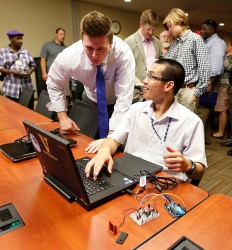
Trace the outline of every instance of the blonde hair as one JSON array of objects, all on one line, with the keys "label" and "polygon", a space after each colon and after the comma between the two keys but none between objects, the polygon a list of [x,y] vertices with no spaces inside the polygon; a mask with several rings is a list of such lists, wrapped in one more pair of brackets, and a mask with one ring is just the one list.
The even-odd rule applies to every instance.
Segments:
[{"label": "blonde hair", "polygon": [[177,24],[181,26],[185,29],[189,29],[188,20],[188,19],[184,11],[178,8],[173,8],[169,13],[166,18],[165,18],[163,22],[163,26],[168,30],[167,23],[176,24]]}]

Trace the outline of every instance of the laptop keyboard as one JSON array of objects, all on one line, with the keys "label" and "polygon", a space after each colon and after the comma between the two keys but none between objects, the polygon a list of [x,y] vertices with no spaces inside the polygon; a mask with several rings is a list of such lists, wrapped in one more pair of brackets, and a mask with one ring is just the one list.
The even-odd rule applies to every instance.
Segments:
[{"label": "laptop keyboard", "polygon": [[76,162],[76,166],[77,166],[82,179],[86,190],[89,197],[90,196],[96,194],[105,190],[113,186],[112,185],[108,182],[99,178],[95,181],[94,182],[93,178],[86,178],[85,173],[85,165],[79,162]]}]

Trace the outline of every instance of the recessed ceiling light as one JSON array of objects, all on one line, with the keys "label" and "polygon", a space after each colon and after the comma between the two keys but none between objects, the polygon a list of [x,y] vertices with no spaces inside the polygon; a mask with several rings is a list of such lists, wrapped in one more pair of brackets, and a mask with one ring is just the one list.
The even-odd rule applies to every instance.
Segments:
[{"label": "recessed ceiling light", "polygon": [[131,2],[131,0],[123,0],[126,2]]},{"label": "recessed ceiling light", "polygon": [[224,26],[226,24],[223,23],[219,23],[219,26]]},{"label": "recessed ceiling light", "polygon": [[186,13],[184,14],[187,16],[190,14]]}]

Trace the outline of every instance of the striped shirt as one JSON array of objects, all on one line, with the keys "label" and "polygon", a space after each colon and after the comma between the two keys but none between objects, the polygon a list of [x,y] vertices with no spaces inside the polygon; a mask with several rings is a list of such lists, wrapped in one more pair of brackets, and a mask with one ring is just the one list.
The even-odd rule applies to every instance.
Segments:
[{"label": "striped shirt", "polygon": [[197,83],[195,91],[194,90],[194,95],[199,97],[207,90],[207,86],[210,78],[210,59],[205,46],[203,39],[198,35],[190,30],[183,36],[174,41],[168,51],[164,56],[164,58],[172,59],[177,61],[182,64],[185,70],[185,84],[193,83]]},{"label": "striped shirt", "polygon": [[[28,69],[32,69],[36,68],[36,65],[34,60],[32,56],[29,51],[25,50],[27,49],[20,48],[18,52],[16,53],[9,47],[11,46],[7,46],[7,47],[0,49],[0,68],[7,68],[11,65],[10,69],[19,71],[23,72]],[[6,74],[6,75],[3,82],[3,86],[2,90],[4,94],[13,98],[19,98],[22,87],[34,88],[30,76],[23,77],[19,75],[11,74]],[[15,61],[12,65],[10,64]]]}]

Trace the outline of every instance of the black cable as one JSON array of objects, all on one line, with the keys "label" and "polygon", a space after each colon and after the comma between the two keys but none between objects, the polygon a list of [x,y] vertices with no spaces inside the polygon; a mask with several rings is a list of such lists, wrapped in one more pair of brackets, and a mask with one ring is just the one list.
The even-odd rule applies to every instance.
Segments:
[{"label": "black cable", "polygon": [[175,188],[178,184],[176,180],[176,178],[172,177],[158,177],[149,172],[145,170],[142,170],[140,171],[141,175],[146,175],[146,178],[148,182],[154,184],[156,188],[158,191],[162,192],[162,190],[171,190]]},{"label": "black cable", "polygon": [[20,141],[24,138],[29,136],[27,135],[25,135],[15,140],[16,141]]},{"label": "black cable", "polygon": [[[25,135],[15,140],[16,143],[28,144],[32,143],[31,142],[30,138],[28,138],[28,135]],[[24,139],[25,138],[27,139]]]}]

